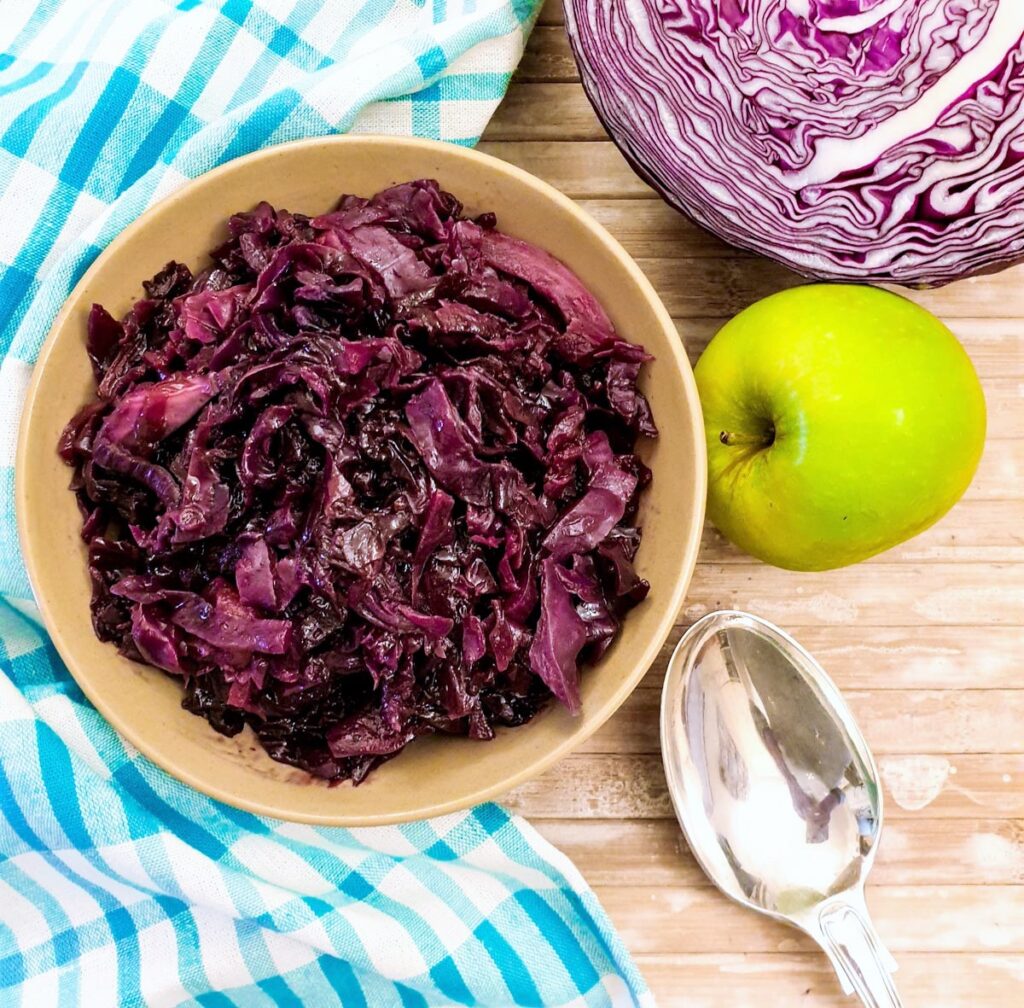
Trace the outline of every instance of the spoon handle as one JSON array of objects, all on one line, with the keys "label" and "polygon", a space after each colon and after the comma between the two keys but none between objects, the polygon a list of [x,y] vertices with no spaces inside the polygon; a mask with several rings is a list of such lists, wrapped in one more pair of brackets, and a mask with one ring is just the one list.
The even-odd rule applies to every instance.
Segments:
[{"label": "spoon handle", "polygon": [[862,898],[851,893],[842,898],[831,900],[821,906],[817,921],[821,943],[848,992],[856,993],[866,1008],[901,1008],[901,1001],[890,974],[895,968],[895,964],[873,927]]}]

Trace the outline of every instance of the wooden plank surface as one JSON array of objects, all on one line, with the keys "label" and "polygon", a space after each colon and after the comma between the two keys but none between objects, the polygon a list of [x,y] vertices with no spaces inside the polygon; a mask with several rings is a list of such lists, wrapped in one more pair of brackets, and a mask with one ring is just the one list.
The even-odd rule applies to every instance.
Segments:
[{"label": "wooden plank surface", "polygon": [[[835,1008],[847,1004],[824,958],[796,933],[736,908],[713,890],[687,850],[672,815],[658,752],[658,690],[672,645],[685,626],[711,609],[730,606],[752,609],[792,630],[818,656],[845,693],[880,761],[886,792],[887,824],[867,897],[879,930],[900,961],[899,982],[906,1005],[936,1007],[1017,1005],[1024,995],[1024,397],[1024,268],[911,296],[945,319],[971,355],[986,390],[990,433],[980,471],[963,501],[931,530],[879,558],[843,571],[797,575],[755,563],[709,527],[680,625],[647,677],[616,717],[578,752],[508,796],[508,802],[572,859],[596,890],[662,1006],[697,1008]],[[482,147],[543,177],[574,198],[619,239],[648,275],[671,312],[692,362],[726,319],[757,298],[800,281],[781,267],[727,246],[679,216],[634,175],[604,134],[579,84],[556,0],[545,6],[510,92],[491,123]]]}]

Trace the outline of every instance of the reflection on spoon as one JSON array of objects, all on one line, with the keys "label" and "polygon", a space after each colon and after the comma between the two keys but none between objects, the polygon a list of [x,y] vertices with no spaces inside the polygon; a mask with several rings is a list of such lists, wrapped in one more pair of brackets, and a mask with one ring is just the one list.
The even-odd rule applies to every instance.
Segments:
[{"label": "reflection on spoon", "polygon": [[713,613],[695,624],[681,640],[670,663],[663,692],[661,724],[663,758],[673,804],[694,856],[717,886],[741,904],[801,928],[826,950],[848,993],[855,991],[869,1008],[893,1008],[901,1003],[889,976],[896,966],[875,935],[864,904],[863,885],[875,854],[882,823],[881,791],[873,758],[839,692],[813,658],[781,630],[756,617],[735,611]]}]

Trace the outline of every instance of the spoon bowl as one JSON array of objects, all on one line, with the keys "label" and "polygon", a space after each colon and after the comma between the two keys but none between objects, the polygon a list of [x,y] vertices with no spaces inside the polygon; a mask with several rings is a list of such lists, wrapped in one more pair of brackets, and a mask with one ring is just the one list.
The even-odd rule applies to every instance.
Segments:
[{"label": "spoon bowl", "polygon": [[876,763],[839,691],[813,657],[782,630],[757,617],[737,611],[721,611],[702,618],[683,636],[670,661],[662,698],[661,731],[665,771],[675,811],[695,858],[715,884],[738,903],[802,929],[821,945],[832,961],[847,993],[855,991],[870,1008],[900,1005],[890,974],[896,966],[875,935],[864,904],[863,887],[875,855],[883,822],[882,795]]}]

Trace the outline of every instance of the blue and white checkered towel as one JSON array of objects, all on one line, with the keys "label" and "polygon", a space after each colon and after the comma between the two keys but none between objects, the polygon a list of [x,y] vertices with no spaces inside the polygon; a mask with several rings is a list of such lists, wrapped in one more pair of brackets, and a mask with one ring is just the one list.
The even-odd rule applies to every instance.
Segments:
[{"label": "blue and white checkered towel", "polygon": [[281,823],[236,811],[184,788],[130,749],[97,714],[74,684],[40,628],[18,553],[12,503],[14,441],[22,397],[38,348],[62,300],[97,252],[140,212],[190,177],[262,145],[345,130],[410,132],[471,145],[504,92],[540,0],[3,0],[0,15],[0,594],[0,1007],[237,1006],[617,1005],[650,1003],[642,981],[590,890],[570,863],[523,822],[493,804],[435,821],[351,832]]}]

